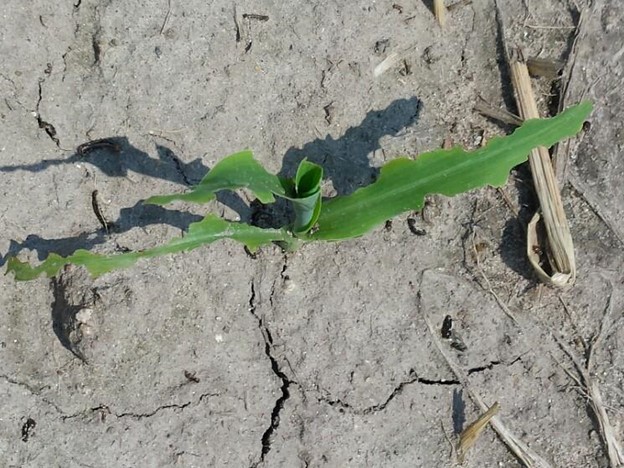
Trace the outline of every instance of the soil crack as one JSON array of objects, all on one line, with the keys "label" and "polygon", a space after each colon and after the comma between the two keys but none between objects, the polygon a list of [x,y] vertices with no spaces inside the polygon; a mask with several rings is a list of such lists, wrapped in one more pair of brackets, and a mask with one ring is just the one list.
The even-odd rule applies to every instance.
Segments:
[{"label": "soil crack", "polygon": [[219,396],[219,393],[204,393],[195,401],[189,401],[184,403],[163,405],[159,406],[151,411],[143,413],[138,413],[129,411],[120,413],[112,411],[108,405],[102,404],[74,414],[61,416],[63,421],[77,418],[92,413],[100,412],[102,419],[104,419],[106,415],[111,415],[117,418],[130,418],[139,420],[151,417],[165,410],[183,410],[193,404],[200,404],[205,398]]},{"label": "soil crack", "polygon": [[475,367],[468,370],[468,375],[472,375],[473,374],[482,372],[486,370],[490,370],[494,367],[502,363],[500,362],[502,361],[491,361],[490,363],[480,366]]},{"label": "soil crack", "polygon": [[[288,256],[284,253],[283,259],[283,263],[282,268],[280,274],[281,282],[283,284],[290,280],[290,276],[286,274],[288,267]],[[272,307],[273,305],[273,298],[276,291],[276,288],[278,281],[277,277],[273,282],[269,296],[269,302]]]},{"label": "soil crack", "polygon": [[24,382],[21,382],[10,377],[8,375],[0,374],[0,378],[13,385],[16,385],[22,387],[26,389],[32,394],[38,397],[40,392],[44,387],[38,390],[32,387],[31,385]]},{"label": "soil crack", "polygon": [[151,417],[157,414],[162,411],[170,409],[177,409],[182,410],[190,405],[192,402],[191,401],[181,404],[175,404],[163,405],[158,407],[152,411],[145,413],[123,412],[125,413],[114,413],[117,418],[121,418],[128,417],[139,420]]},{"label": "soil crack", "polygon": [[487,370],[490,370],[499,365],[510,366],[521,360],[522,355],[521,355],[508,362],[507,361],[493,360],[486,364],[468,369],[467,374],[470,375],[483,372]]},{"label": "soil crack", "polygon": [[[419,377],[413,369],[411,369],[408,378],[397,385],[386,399],[385,401],[365,408],[357,408],[348,403],[338,399],[332,399],[325,396],[318,397],[317,401],[324,403],[337,408],[341,412],[348,412],[352,414],[363,415],[373,414],[385,410],[389,403],[399,396],[407,386],[414,384],[441,386],[453,386],[460,385],[460,381],[456,379],[431,379],[423,377]],[[467,375],[477,374],[485,371],[490,370],[499,365],[510,366],[521,360],[521,355],[510,361],[493,360],[486,364],[474,367],[467,370]]]},{"label": "soil crack", "polygon": [[53,408],[59,414],[63,415],[64,413],[60,407],[51,401],[41,395],[41,391],[48,387],[44,386],[38,389],[35,388],[31,385],[24,382],[19,381],[8,376],[9,375],[0,374],[0,379],[4,380],[10,384],[18,386],[24,388],[34,396],[40,399],[45,403]]},{"label": "soil crack", "polygon": [[256,307],[256,295],[254,282],[252,281],[250,286],[251,292],[250,291],[249,309],[251,313],[257,321],[265,343],[265,353],[270,362],[272,371],[281,380],[281,394],[275,402],[271,415],[271,420],[270,424],[264,432],[261,439],[262,449],[259,460],[250,466],[255,468],[264,462],[266,456],[270,451],[272,447],[272,439],[280,424],[280,413],[290,396],[289,386],[295,382],[290,380],[282,370],[272,353],[273,345],[273,340],[270,331],[266,326],[262,317],[257,314]]},{"label": "soil crack", "polygon": [[419,377],[412,368],[407,379],[399,383],[392,391],[385,401],[362,409],[356,408],[349,404],[339,399],[334,400],[326,397],[319,397],[318,401],[328,404],[333,407],[338,407],[341,412],[347,411],[354,414],[361,415],[368,415],[383,411],[395,398],[402,394],[405,388],[413,384],[431,385],[438,386],[454,386],[460,384],[459,380],[436,379],[430,379]]},{"label": "soil crack", "polygon": [[38,84],[38,100],[35,109],[35,116],[37,120],[39,128],[44,130],[50,139],[60,148],[60,142],[56,135],[57,133],[55,127],[51,124],[43,119],[39,111],[40,106],[42,99],[42,86],[45,81],[44,79],[39,79]]},{"label": "soil crack", "polygon": [[[172,162],[174,166],[176,171],[181,178],[183,182],[186,186],[191,186],[196,185],[187,174],[184,168],[184,164],[182,160],[170,150],[167,148],[162,147],[162,152],[166,158],[167,158]],[[170,139],[165,137],[159,136],[165,140],[175,145],[174,141]]]}]

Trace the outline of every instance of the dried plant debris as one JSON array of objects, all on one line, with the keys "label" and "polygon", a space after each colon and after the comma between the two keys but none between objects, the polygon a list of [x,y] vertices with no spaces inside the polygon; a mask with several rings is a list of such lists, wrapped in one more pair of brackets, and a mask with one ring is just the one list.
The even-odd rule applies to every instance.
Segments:
[{"label": "dried plant debris", "polygon": [[260,22],[265,22],[269,20],[269,15],[250,13],[244,13],[242,16],[244,19],[262,21]]},{"label": "dried plant debris", "polygon": [[[525,466],[539,468],[551,468],[550,464],[530,447],[509,430],[495,414],[490,417],[490,422],[493,428],[500,438],[514,454]],[[480,395],[470,383],[467,373],[449,354],[443,345],[433,326],[430,318],[422,310],[422,315],[428,328],[434,344],[459,382],[468,395],[473,401],[483,412],[487,412],[490,408],[486,405]],[[431,270],[426,270],[423,275],[431,274]]]},{"label": "dried plant debris", "polygon": [[495,107],[480,96],[474,107],[474,110],[488,118],[502,123],[507,125],[518,126],[522,124],[522,119],[513,113],[501,108]]},{"label": "dried plant debris", "polygon": [[196,372],[194,370],[193,372],[186,370],[184,370],[184,375],[188,382],[195,383],[199,383],[200,381],[200,379],[196,376]]},{"label": "dried plant debris", "polygon": [[107,220],[102,211],[99,200],[99,194],[98,190],[93,190],[91,197],[91,202],[93,211],[96,217],[102,226],[105,232],[108,234],[110,230],[110,224]]},{"label": "dried plant debris", "polygon": [[444,0],[434,0],[433,5],[434,14],[436,19],[441,27],[444,27],[446,22],[446,8],[444,4]]},{"label": "dried plant debris", "polygon": [[592,369],[594,353],[601,341],[611,317],[613,308],[613,284],[611,290],[598,334],[587,348],[586,355],[587,355],[585,367],[569,346],[552,331],[552,335],[560,347],[573,363],[580,378],[575,377],[571,372],[564,368],[569,377],[577,383],[584,397],[585,396],[598,424],[599,433],[605,445],[611,468],[616,468],[624,465],[624,451],[608,416],[599,387],[592,377]]},{"label": "dried plant debris", "polygon": [[492,406],[475,421],[471,424],[461,433],[459,442],[457,447],[458,459],[459,463],[463,463],[466,452],[474,445],[479,436],[493,417],[499,412],[500,406],[498,402],[495,402]]},{"label": "dried plant debris", "polygon": [[556,79],[560,77],[565,64],[562,61],[553,59],[532,57],[526,60],[526,65],[531,76],[540,77],[544,77],[548,79]]},{"label": "dried plant debris", "polygon": [[[576,277],[576,267],[573,243],[559,188],[550,156],[546,147],[540,146],[530,151],[529,160],[535,188],[540,203],[541,213],[536,213],[528,226],[527,253],[529,260],[540,280],[547,284],[558,287],[572,286]],[[508,58],[513,85],[516,92],[516,99],[522,120],[540,118],[525,59],[521,50],[515,49]],[[547,259],[551,271],[547,271],[542,265],[538,256],[530,246],[539,245],[537,225],[542,217],[548,242],[547,249]]]},{"label": "dried plant debris", "polygon": [[395,65],[399,63],[400,57],[398,53],[392,52],[381,62],[376,66],[373,72],[374,77],[378,77],[380,76],[389,70]]}]

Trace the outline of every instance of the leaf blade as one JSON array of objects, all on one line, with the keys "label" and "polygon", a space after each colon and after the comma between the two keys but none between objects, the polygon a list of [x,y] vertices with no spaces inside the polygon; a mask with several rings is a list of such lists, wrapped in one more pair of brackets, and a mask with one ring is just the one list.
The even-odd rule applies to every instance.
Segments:
[{"label": "leaf blade", "polygon": [[242,223],[237,223],[224,220],[210,213],[204,219],[189,226],[188,232],[185,236],[172,239],[169,243],[141,251],[124,253],[115,255],[100,255],[81,249],[66,258],[52,252],[40,265],[33,266],[14,257],[8,258],[6,274],[14,272],[16,281],[32,280],[43,274],[49,277],[55,276],[67,263],[85,267],[92,276],[96,277],[115,269],[130,267],[140,259],[154,257],[194,249],[221,239],[230,238],[246,245],[251,251],[255,251],[258,247],[275,241],[292,242],[294,237],[283,229],[264,229]]},{"label": "leaf blade", "polygon": [[316,164],[303,159],[299,166],[294,180],[293,195],[287,198],[292,202],[295,215],[295,220],[293,226],[293,232],[298,235],[307,233],[317,221],[321,211],[321,190],[320,188],[323,176],[323,168]]},{"label": "leaf blade", "polygon": [[528,120],[511,135],[504,137],[494,137],[485,147],[469,153],[459,148],[434,151],[422,154],[415,160],[400,158],[391,161],[383,167],[377,181],[347,196],[337,197],[325,203],[318,220],[318,231],[308,236],[307,240],[337,240],[361,236],[374,227],[403,212],[422,208],[425,195],[435,193],[450,196],[487,185],[500,186],[505,183],[511,168],[527,160],[530,150],[538,146],[551,146],[563,138],[572,136],[578,132],[592,108],[591,102],[583,102],[550,119]]},{"label": "leaf blade", "polygon": [[278,176],[269,172],[256,161],[251,150],[245,150],[226,157],[217,163],[204,177],[200,182],[189,191],[184,193],[154,196],[147,199],[144,203],[149,204],[163,205],[176,200],[197,203],[206,203],[215,198],[215,193],[221,190],[233,190],[244,188],[251,190],[262,203],[270,203],[275,201],[274,195],[285,196],[285,190]]}]

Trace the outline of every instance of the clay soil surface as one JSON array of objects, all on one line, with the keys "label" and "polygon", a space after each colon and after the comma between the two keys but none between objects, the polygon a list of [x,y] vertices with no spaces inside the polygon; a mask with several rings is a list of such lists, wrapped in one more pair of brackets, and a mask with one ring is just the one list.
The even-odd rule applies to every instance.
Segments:
[{"label": "clay soil surface", "polygon": [[[607,467],[607,450],[572,361],[560,342],[585,366],[591,348],[590,371],[618,440],[624,435],[624,188],[624,97],[624,3],[614,0],[515,0],[451,2],[444,29],[437,24],[429,1],[376,0],[246,1],[155,0],[127,1],[77,0],[73,2],[5,2],[0,19],[0,265],[12,255],[38,263],[52,251],[66,255],[80,248],[109,253],[161,244],[210,211],[228,218],[265,223],[278,222],[284,210],[261,207],[245,194],[223,194],[207,205],[146,206],[140,202],[151,195],[184,191],[225,156],[248,147],[269,170],[289,176],[304,157],[325,166],[325,194],[348,194],[372,181],[385,161],[441,147],[445,139],[469,148],[513,130],[473,111],[479,99],[517,113],[504,48],[521,45],[527,56],[559,61],[563,68],[559,76],[534,78],[542,115],[587,98],[595,105],[585,131],[570,143],[560,187],[576,247],[578,274],[574,287],[560,291],[540,285],[526,258],[525,227],[538,206],[527,165],[516,168],[503,190],[487,188],[454,198],[430,197],[422,213],[408,213],[358,239],[332,244],[310,244],[288,255],[275,246],[262,249],[254,259],[231,240],[149,261],[93,279],[75,267],[56,278],[17,283],[11,274],[0,278],[0,467],[259,467],[454,467],[457,435],[482,413],[468,393],[475,392],[488,405],[500,403],[500,420],[524,443],[555,467]],[[465,467],[522,466],[490,427],[466,455]],[[455,342],[440,336],[445,316],[452,317]],[[77,152],[82,143],[108,138],[115,144]],[[469,376],[464,383],[452,372],[440,350]],[[108,229],[95,216],[91,200],[95,189]],[[387,57],[397,58],[384,73],[374,71]]]}]

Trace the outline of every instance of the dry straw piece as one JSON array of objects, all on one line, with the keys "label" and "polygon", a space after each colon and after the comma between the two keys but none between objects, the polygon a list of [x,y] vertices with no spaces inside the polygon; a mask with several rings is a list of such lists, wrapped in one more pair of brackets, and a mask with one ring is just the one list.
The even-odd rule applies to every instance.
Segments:
[{"label": "dry straw piece", "polygon": [[[564,210],[558,184],[548,150],[544,147],[539,147],[531,151],[529,158],[534,184],[542,211],[535,214],[528,226],[527,239],[527,255],[540,280],[547,284],[559,287],[571,286],[574,282],[576,275],[576,269],[573,243],[567,219]],[[510,70],[520,116],[523,120],[540,117],[532,88],[528,70],[521,51],[516,48],[509,59]],[[541,265],[538,223],[543,217],[547,243],[545,251],[552,273],[547,273]]]},{"label": "dry straw piece", "polygon": [[573,362],[580,376],[580,381],[568,371],[566,372],[579,386],[583,391],[598,423],[599,432],[607,449],[607,454],[611,468],[616,468],[624,466],[624,450],[619,441],[614,428],[609,419],[602,397],[600,390],[596,382],[592,378],[588,369],[584,368],[578,359],[567,345],[553,333],[554,338],[563,350]]},{"label": "dry straw piece", "polygon": [[508,125],[517,126],[522,126],[523,120],[516,115],[504,109],[501,109],[493,106],[481,97],[479,97],[473,109],[480,114]]},{"label": "dry straw piece", "polygon": [[440,26],[444,28],[446,21],[446,8],[444,4],[444,0],[433,0],[433,6],[434,14]]},{"label": "dry straw piece", "polygon": [[[587,397],[589,406],[594,414],[595,419],[598,424],[598,430],[606,448],[611,468],[616,468],[624,466],[624,449],[618,439],[615,429],[608,416],[601,392],[596,381],[592,377],[595,352],[601,343],[613,313],[613,285],[611,282],[611,291],[599,331],[586,351],[586,360],[585,367],[569,346],[552,330],[551,333],[555,340],[574,365],[580,378],[575,377],[571,372],[564,368],[564,370],[578,385],[580,392]],[[564,301],[560,298],[564,308],[568,309]]]},{"label": "dry straw piece", "polygon": [[499,412],[500,406],[498,402],[495,402],[491,407],[461,433],[457,449],[459,463],[463,463],[465,454],[474,444],[480,435],[492,418],[494,416]]},{"label": "dry straw piece", "polygon": [[388,55],[385,59],[376,66],[373,71],[373,76],[376,78],[392,68],[395,65],[399,62],[400,56],[397,52],[393,52]]}]

